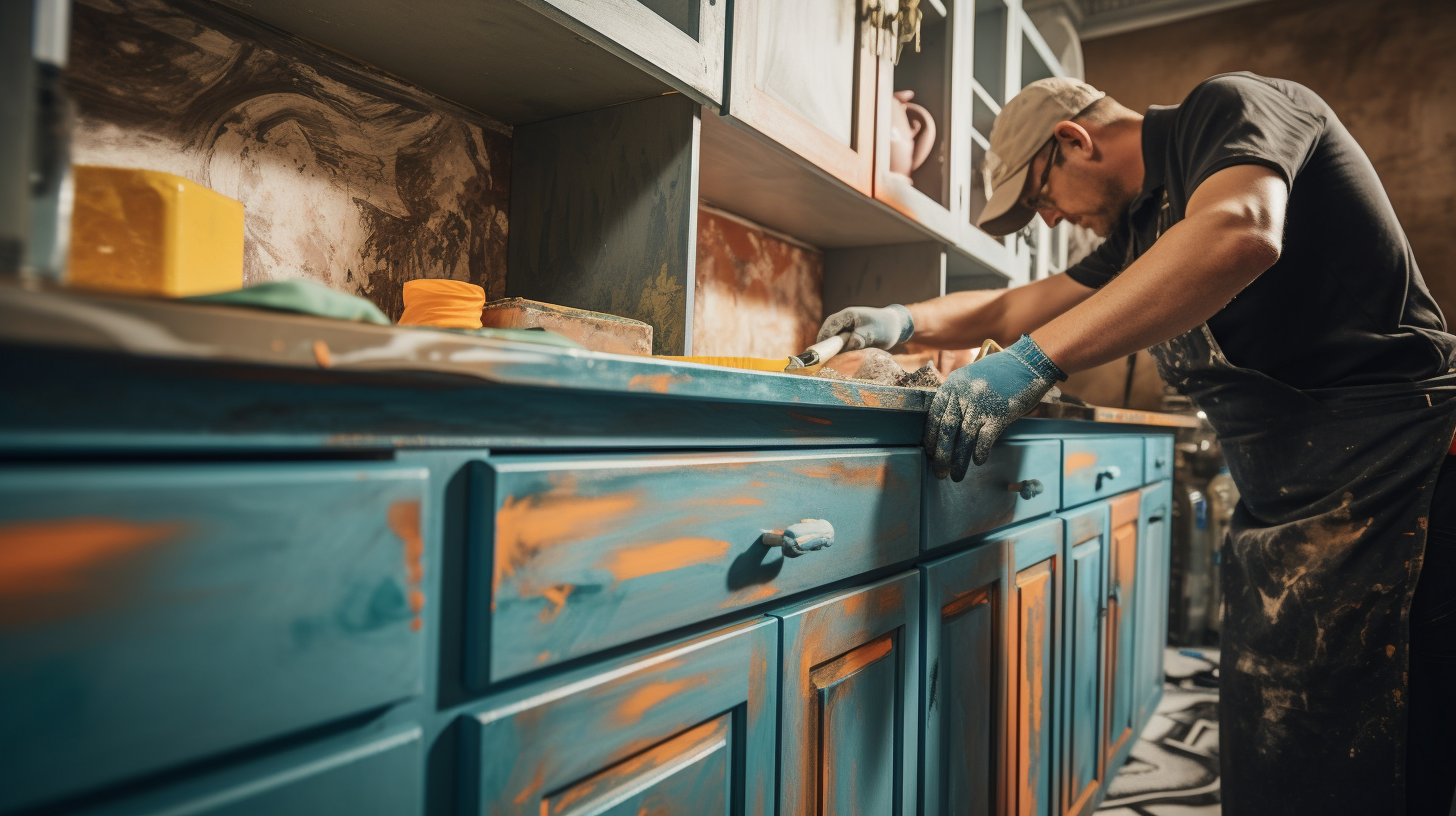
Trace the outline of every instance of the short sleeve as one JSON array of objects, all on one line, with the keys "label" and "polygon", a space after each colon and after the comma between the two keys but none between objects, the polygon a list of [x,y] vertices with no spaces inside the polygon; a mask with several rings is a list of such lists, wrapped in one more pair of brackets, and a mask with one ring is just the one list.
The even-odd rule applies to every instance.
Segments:
[{"label": "short sleeve", "polygon": [[1280,88],[1261,78],[1246,74],[1227,74],[1211,78],[1198,86],[1181,104],[1172,141],[1186,192],[1190,196],[1203,181],[1218,171],[1237,165],[1261,165],[1278,172],[1291,190],[1297,176],[1314,149],[1324,129],[1324,121]]},{"label": "short sleeve", "polygon": [[1126,250],[1129,233],[1126,223],[1122,222],[1116,227],[1105,241],[1083,259],[1067,269],[1064,274],[1081,285],[1099,290],[1121,272],[1126,258]]}]

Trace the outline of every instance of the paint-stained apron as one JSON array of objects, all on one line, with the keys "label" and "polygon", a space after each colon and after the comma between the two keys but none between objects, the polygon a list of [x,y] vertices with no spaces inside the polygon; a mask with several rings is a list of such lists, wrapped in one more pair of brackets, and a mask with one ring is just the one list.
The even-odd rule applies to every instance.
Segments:
[{"label": "paint-stained apron", "polygon": [[1206,324],[1151,349],[1163,379],[1187,394],[1213,425],[1241,496],[1222,555],[1224,609],[1220,681],[1222,796],[1224,814],[1347,814],[1404,816],[1408,615],[1423,556],[1434,483],[1456,427],[1456,375],[1403,385],[1300,391],[1259,372],[1230,365]]}]

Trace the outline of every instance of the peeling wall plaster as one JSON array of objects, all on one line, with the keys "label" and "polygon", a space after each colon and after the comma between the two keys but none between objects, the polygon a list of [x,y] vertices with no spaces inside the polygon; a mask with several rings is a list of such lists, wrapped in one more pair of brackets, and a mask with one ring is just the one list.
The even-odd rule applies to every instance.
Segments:
[{"label": "peeling wall plaster", "polygon": [[65,80],[79,107],[73,159],[76,163],[145,168],[175,173],[241,201],[245,207],[245,284],[301,277],[371,299],[394,319],[402,312],[401,284],[417,276],[454,278],[482,285],[491,299],[504,296],[511,137],[506,126],[226,10],[195,0],[79,0],[74,9],[71,57]]}]

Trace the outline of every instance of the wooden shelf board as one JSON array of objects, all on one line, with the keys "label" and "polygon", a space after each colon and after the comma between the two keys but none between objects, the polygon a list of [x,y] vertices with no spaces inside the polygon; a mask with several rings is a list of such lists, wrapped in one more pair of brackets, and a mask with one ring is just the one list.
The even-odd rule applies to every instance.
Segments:
[{"label": "wooden shelf board", "polygon": [[591,31],[576,31],[516,0],[309,0],[220,0],[224,4],[278,28],[371,65],[434,93],[515,126],[655,96],[678,89],[697,97],[691,89],[670,82],[666,75],[608,43],[590,38]]}]

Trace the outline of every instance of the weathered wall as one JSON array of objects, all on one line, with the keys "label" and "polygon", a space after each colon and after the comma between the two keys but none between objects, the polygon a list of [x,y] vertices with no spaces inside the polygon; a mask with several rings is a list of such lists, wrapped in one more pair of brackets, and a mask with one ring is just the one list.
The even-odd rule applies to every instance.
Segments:
[{"label": "weathered wall", "polygon": [[813,343],[822,318],[822,252],[786,241],[740,220],[703,207],[699,211],[692,349],[695,355],[783,357],[799,353]]},{"label": "weathered wall", "polygon": [[481,284],[492,298],[504,295],[511,136],[507,127],[318,48],[252,23],[243,17],[198,0],[78,0],[66,81],[80,108],[73,158],[78,163],[147,168],[173,172],[241,201],[245,207],[244,283],[303,277],[369,298],[396,319],[402,310],[401,284],[415,277],[448,277]]},{"label": "weathered wall", "polygon": [[1301,82],[1325,98],[1371,157],[1412,244],[1423,274],[1449,321],[1456,320],[1456,132],[1456,4],[1446,0],[1273,0],[1174,24],[1086,42],[1083,46],[1088,81],[1135,109],[1177,102],[1202,79],[1222,71],[1247,70]]}]

